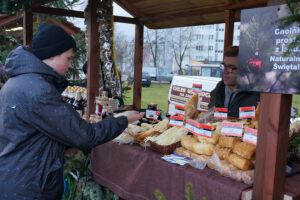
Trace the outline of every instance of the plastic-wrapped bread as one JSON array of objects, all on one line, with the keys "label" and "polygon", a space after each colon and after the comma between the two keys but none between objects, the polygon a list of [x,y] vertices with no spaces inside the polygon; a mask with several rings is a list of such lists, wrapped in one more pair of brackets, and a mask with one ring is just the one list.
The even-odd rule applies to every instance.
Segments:
[{"label": "plastic-wrapped bread", "polygon": [[194,94],[192,98],[185,104],[184,109],[185,115],[190,118],[193,118],[195,113],[196,113],[197,109],[198,98],[198,94]]},{"label": "plastic-wrapped bread", "polygon": [[197,143],[194,143],[192,147],[192,151],[198,154],[211,155],[213,154],[214,149],[214,145],[212,144],[208,144],[196,142]]},{"label": "plastic-wrapped bread", "polygon": [[189,135],[185,136],[181,139],[181,146],[185,147],[184,148],[192,151],[193,149],[193,144],[197,142],[197,139],[196,138]]},{"label": "plastic-wrapped bread", "polygon": [[218,143],[220,147],[232,148],[236,142],[240,141],[240,138],[236,137],[227,136],[221,135],[219,138],[219,143]]},{"label": "plastic-wrapped bread", "polygon": [[221,147],[217,145],[214,149],[214,153],[216,153],[221,160],[227,160],[228,157],[231,152],[231,148],[227,148]]},{"label": "plastic-wrapped bread", "polygon": [[138,140],[143,141],[146,137],[161,133],[168,129],[169,125],[169,119],[167,118],[161,121],[152,128],[148,130],[145,132],[143,132],[137,135],[136,138]]},{"label": "plastic-wrapped bread", "polygon": [[191,154],[191,158],[196,159],[199,161],[203,162],[207,162],[207,161],[210,157],[211,156],[203,155],[199,155],[195,153],[192,152]]},{"label": "plastic-wrapped bread", "polygon": [[140,133],[140,132],[144,132],[147,130],[142,127],[136,125],[128,124],[128,128],[127,132],[128,132],[132,135],[136,135]]},{"label": "plastic-wrapped bread", "polygon": [[142,123],[141,126],[143,128],[147,130],[148,130],[154,127],[154,125],[146,123]]},{"label": "plastic-wrapped bread", "polygon": [[219,168],[218,167],[218,172],[223,176],[230,177],[231,173],[233,170],[237,170],[237,168],[231,164],[224,160],[221,160],[220,162],[221,164]]},{"label": "plastic-wrapped bread", "polygon": [[190,150],[186,149],[183,147],[179,147],[175,149],[177,150],[175,151],[177,155],[179,155],[187,157],[191,157],[192,152]]},{"label": "plastic-wrapped bread", "polygon": [[256,146],[252,144],[244,142],[236,142],[234,146],[232,151],[238,155],[242,157],[247,159],[251,159],[255,153],[256,151]]},{"label": "plastic-wrapped bread", "polygon": [[229,177],[234,180],[238,182],[242,182],[242,177],[243,171],[242,171],[238,169],[236,170],[231,170],[230,176]]},{"label": "plastic-wrapped bread", "polygon": [[252,185],[254,182],[254,170],[249,170],[247,171],[243,171],[242,174],[242,178],[243,182],[249,185]]},{"label": "plastic-wrapped bread", "polygon": [[184,147],[177,147],[175,151],[176,154],[179,155],[183,155],[183,153],[185,149]]},{"label": "plastic-wrapped bread", "polygon": [[244,171],[248,170],[252,168],[252,163],[248,160],[234,153],[231,153],[228,157],[228,159],[227,159],[229,163],[230,163],[236,167]]},{"label": "plastic-wrapped bread", "polygon": [[220,134],[212,134],[212,137],[210,138],[198,135],[197,136],[198,141],[201,143],[213,144],[217,144],[220,136]]}]

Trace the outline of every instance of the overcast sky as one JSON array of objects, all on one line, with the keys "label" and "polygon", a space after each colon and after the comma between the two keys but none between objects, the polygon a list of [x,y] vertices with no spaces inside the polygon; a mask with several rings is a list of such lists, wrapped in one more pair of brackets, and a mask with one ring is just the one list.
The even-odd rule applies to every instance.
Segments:
[{"label": "overcast sky", "polygon": [[[133,38],[134,36],[134,32],[135,28],[133,24],[120,23],[116,23],[115,25],[115,29],[117,32],[121,32],[126,35],[128,39]],[[113,15],[119,16],[132,17],[132,16],[118,5],[119,4],[113,3]],[[83,30],[85,30],[84,20],[85,19],[79,18],[68,17],[68,20],[72,22],[75,26],[79,27]],[[74,10],[84,11],[88,1],[82,0],[82,3],[79,5],[74,6],[73,9]]]}]

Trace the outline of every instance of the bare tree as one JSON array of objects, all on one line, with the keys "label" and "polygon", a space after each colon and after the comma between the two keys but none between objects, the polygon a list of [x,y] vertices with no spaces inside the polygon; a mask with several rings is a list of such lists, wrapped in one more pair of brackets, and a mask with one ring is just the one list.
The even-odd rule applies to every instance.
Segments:
[{"label": "bare tree", "polygon": [[158,67],[159,63],[163,58],[164,54],[162,51],[164,50],[163,48],[165,43],[164,30],[151,30],[147,29],[146,32],[146,38],[147,36],[146,42],[149,43],[150,47],[151,55],[153,59],[153,65],[154,67]]},{"label": "bare tree", "polygon": [[128,62],[125,61],[127,61],[129,54],[129,48],[128,50],[129,44],[127,40],[126,42],[126,37],[122,32],[116,31],[115,32],[114,36],[115,40],[114,43],[116,59],[116,63],[118,67],[121,67]]},{"label": "bare tree", "polygon": [[178,65],[179,69],[179,73],[181,74],[183,73],[182,68],[182,66],[183,60],[187,53],[187,50],[190,48],[191,44],[192,37],[193,27],[185,27],[183,28],[179,28],[174,30],[171,37],[172,38],[171,42],[171,46],[173,50],[174,57],[177,65]]}]

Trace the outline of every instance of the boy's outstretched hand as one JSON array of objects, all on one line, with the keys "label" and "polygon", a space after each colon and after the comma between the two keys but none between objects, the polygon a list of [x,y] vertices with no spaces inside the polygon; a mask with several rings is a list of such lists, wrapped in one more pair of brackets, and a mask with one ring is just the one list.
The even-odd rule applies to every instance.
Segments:
[{"label": "boy's outstretched hand", "polygon": [[128,123],[135,121],[140,119],[144,116],[145,112],[140,112],[140,113],[136,111],[127,111],[123,113],[123,116],[126,116],[128,120]]}]

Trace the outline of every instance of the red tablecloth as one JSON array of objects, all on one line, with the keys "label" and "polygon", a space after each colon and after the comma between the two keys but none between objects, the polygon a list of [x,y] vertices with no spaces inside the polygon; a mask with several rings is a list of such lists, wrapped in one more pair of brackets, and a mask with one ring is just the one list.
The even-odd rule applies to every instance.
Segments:
[{"label": "red tablecloth", "polygon": [[158,188],[168,200],[185,200],[185,184],[191,181],[194,191],[194,199],[200,200],[203,196],[210,200],[231,200],[240,199],[242,191],[250,187],[245,184],[236,182],[228,178],[222,176],[217,172],[208,168],[202,170],[196,169],[188,165],[182,166],[171,164],[161,159],[162,155],[154,152],[148,148],[143,148],[137,145],[120,145],[113,142],[110,142],[97,147],[92,150],[92,161],[93,175],[96,182],[110,189],[122,198],[128,200],[145,200],[156,199],[153,192]]}]

